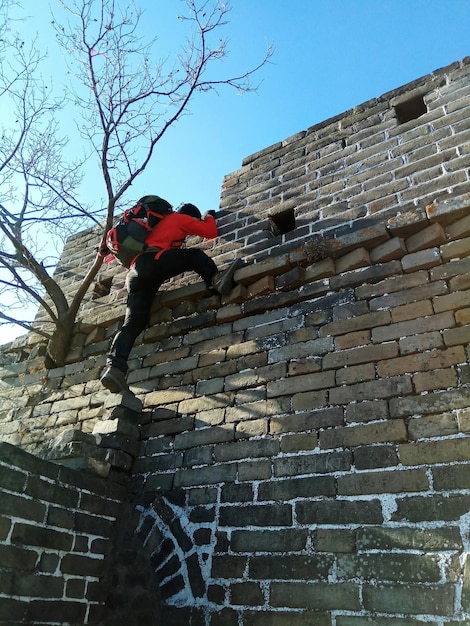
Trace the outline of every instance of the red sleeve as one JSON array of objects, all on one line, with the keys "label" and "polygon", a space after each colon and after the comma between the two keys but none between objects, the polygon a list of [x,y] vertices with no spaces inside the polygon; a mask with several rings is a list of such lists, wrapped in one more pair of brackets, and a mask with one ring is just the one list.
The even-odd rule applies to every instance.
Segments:
[{"label": "red sleeve", "polygon": [[175,242],[181,243],[187,235],[197,235],[208,239],[215,238],[218,233],[215,219],[209,215],[202,221],[184,214],[172,213],[163,219],[146,237],[145,242],[150,246],[158,247],[166,250],[174,246]]},{"label": "red sleeve", "polygon": [[198,235],[205,238],[209,239],[217,237],[218,232],[217,227],[215,219],[211,215],[207,215],[202,221],[188,216],[187,229],[188,227],[188,234]]}]

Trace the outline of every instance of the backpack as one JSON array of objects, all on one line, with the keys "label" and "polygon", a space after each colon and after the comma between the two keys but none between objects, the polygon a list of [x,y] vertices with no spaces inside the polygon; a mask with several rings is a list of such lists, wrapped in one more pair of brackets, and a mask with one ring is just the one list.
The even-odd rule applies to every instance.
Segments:
[{"label": "backpack", "polygon": [[129,268],[135,257],[146,250],[145,238],[148,234],[164,217],[172,212],[172,206],[165,200],[155,195],[148,195],[141,198],[135,206],[126,210],[116,224],[106,234],[105,244],[99,254],[106,258],[104,262],[108,263],[115,259],[124,267]]}]

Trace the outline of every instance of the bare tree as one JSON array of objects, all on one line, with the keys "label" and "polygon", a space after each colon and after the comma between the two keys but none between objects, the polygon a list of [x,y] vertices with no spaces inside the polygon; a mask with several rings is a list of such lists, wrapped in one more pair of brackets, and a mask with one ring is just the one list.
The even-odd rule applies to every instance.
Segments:
[{"label": "bare tree", "polygon": [[[27,45],[10,31],[6,11],[0,21],[0,101],[9,101],[9,125],[2,129],[2,144],[0,148],[0,282],[3,293],[12,292],[17,303],[31,298],[46,311],[51,321],[50,330],[13,315],[11,302],[7,313],[0,303],[0,321],[15,323],[46,336],[51,364],[60,365],[64,363],[77,314],[83,299],[103,261],[97,253],[72,300],[68,300],[52,273],[58,256],[41,247],[37,234],[45,224],[49,233],[59,238],[85,225],[104,222],[103,237],[112,225],[115,211],[130,186],[149,164],[159,141],[179,118],[188,112],[190,103],[197,94],[228,86],[243,92],[254,91],[250,78],[269,60],[271,49],[254,68],[233,77],[219,77],[214,73],[227,53],[226,42],[218,34],[226,23],[229,6],[214,0],[185,0],[186,15],[180,18],[187,27],[187,40],[175,58],[156,58],[155,41],[144,42],[139,34],[142,12],[133,4],[125,5],[117,0],[64,0],[61,4],[67,19],[54,20],[53,26],[76,86],[71,97],[56,99],[51,93],[50,87],[40,79],[39,68],[43,57],[35,42]],[[105,210],[88,206],[80,200],[80,188],[86,164],[93,158],[101,174],[107,200]],[[60,135],[57,120],[63,110],[83,119],[79,127],[83,156],[74,155],[74,161],[67,158],[67,140]],[[4,12],[12,2],[4,0]]]}]

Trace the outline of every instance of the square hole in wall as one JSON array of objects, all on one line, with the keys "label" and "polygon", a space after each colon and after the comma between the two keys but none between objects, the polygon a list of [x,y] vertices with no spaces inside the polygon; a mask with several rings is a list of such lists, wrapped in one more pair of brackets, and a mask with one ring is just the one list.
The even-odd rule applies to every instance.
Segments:
[{"label": "square hole in wall", "polygon": [[95,299],[108,295],[110,293],[112,284],[112,277],[107,278],[103,278],[97,281],[94,286],[92,298]]},{"label": "square hole in wall", "polygon": [[279,212],[269,216],[269,224],[271,232],[275,236],[289,232],[295,230],[295,214],[294,209],[288,209]]},{"label": "square hole in wall", "polygon": [[423,95],[418,95],[398,104],[394,105],[395,114],[399,123],[402,124],[417,118],[426,113],[427,113],[427,107]]}]

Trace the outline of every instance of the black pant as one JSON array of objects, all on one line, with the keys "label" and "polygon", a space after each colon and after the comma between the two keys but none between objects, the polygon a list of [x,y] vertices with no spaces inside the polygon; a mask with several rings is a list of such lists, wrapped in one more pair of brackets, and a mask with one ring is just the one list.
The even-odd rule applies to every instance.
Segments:
[{"label": "black pant", "polygon": [[162,253],[159,259],[155,260],[155,252],[148,252],[139,256],[126,278],[126,286],[128,293],[125,318],[122,326],[113,339],[108,357],[107,364],[127,373],[127,361],[131,350],[137,337],[148,325],[153,300],[162,283],[172,277],[188,271],[195,271],[205,282],[207,286],[211,286],[211,280],[217,271],[217,267],[213,260],[205,254],[201,249],[171,249]]}]

